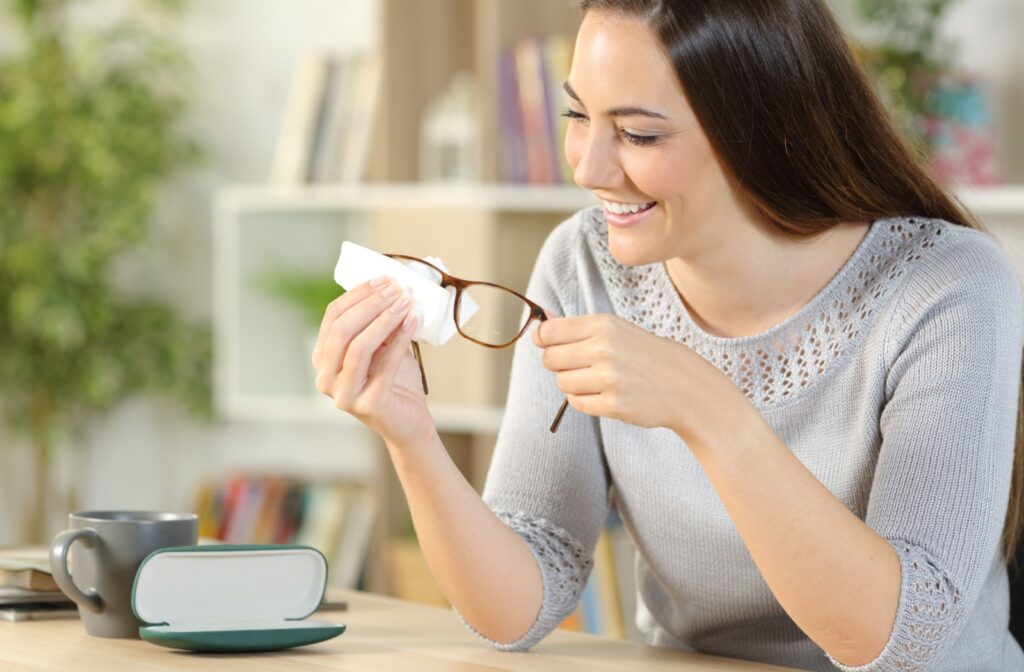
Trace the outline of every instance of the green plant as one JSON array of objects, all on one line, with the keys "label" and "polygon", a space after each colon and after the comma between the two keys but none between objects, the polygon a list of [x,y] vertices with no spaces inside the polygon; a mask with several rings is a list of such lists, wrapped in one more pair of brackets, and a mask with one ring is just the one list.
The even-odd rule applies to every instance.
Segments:
[{"label": "green plant", "polygon": [[167,176],[198,157],[197,146],[182,135],[186,65],[176,47],[161,33],[158,22],[174,18],[178,2],[137,3],[106,25],[83,26],[80,4],[64,0],[2,0],[0,18],[6,17],[18,31],[18,49],[0,59],[0,207],[0,398],[7,423],[28,435],[35,454],[35,503],[27,518],[29,542],[41,542],[51,454],[55,446],[95,414],[109,409],[127,397],[147,390],[170,394],[198,413],[210,415],[210,337],[207,327],[185,325],[161,299],[127,294],[113,282],[112,267],[124,254],[147,240],[155,197]]},{"label": "green plant", "polygon": [[315,327],[320,325],[327,305],[346,291],[331,279],[329,274],[315,274],[286,270],[276,270],[256,278],[256,285],[269,294],[287,302],[300,312],[307,323]]},{"label": "green plant", "polygon": [[951,45],[938,35],[946,11],[958,0],[854,0],[854,5],[865,33],[863,46],[857,48],[858,56],[877,86],[885,104],[907,138],[925,153],[930,151],[930,141],[922,126],[924,118],[935,113],[932,92],[951,68],[954,51]]}]

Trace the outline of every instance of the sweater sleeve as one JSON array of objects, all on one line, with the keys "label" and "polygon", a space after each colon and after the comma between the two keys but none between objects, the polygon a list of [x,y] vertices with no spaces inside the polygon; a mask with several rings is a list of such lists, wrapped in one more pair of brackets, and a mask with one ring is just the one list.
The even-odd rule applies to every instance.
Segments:
[{"label": "sweater sleeve", "polygon": [[[530,334],[526,334],[516,343],[506,408],[484,490],[484,500],[498,516],[527,542],[539,566],[543,583],[543,602],[533,626],[516,642],[502,644],[489,640],[493,647],[503,650],[526,650],[541,640],[574,610],[592,567],[591,555],[609,510],[609,486],[597,420],[568,407],[556,434],[548,430],[564,398],[557,388],[554,375],[541,365],[541,350],[534,345]],[[558,226],[540,251],[526,296],[559,316],[577,315],[581,309],[576,272],[576,259],[581,238],[579,215]]]},{"label": "sweater sleeve", "polygon": [[922,672],[931,668],[959,635],[1000,549],[1013,465],[1018,395],[1021,378],[1022,312],[1020,281],[1011,263],[993,239],[975,230],[951,228],[906,282],[887,334],[886,361],[890,363],[880,424],[882,439],[865,521],[893,546],[901,562],[901,585],[898,610],[888,642],[876,660],[855,668],[830,660],[843,672]]}]

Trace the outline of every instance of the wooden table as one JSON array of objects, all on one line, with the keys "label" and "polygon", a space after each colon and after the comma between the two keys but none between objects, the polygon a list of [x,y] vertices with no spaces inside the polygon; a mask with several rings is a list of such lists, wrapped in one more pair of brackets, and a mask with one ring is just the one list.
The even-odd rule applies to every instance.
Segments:
[{"label": "wooden table", "polygon": [[349,610],[318,613],[310,618],[346,623],[348,630],[339,637],[318,644],[277,652],[250,654],[200,654],[159,647],[140,640],[95,638],[87,635],[78,619],[0,623],[0,672],[106,672],[122,670],[149,672],[204,670],[257,672],[270,671],[434,672],[439,671],[482,672],[551,670],[555,672],[579,670],[593,671],[752,672],[784,671],[788,668],[688,653],[558,630],[527,653],[498,653],[472,634],[451,610],[421,605],[359,592],[339,591],[330,596],[347,601]]}]

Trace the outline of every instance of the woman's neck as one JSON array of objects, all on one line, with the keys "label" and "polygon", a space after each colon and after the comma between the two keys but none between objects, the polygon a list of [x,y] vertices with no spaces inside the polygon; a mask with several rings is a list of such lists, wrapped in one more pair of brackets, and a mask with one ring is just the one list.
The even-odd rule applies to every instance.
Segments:
[{"label": "woman's neck", "polygon": [[783,238],[763,227],[751,226],[738,227],[720,240],[727,241],[691,258],[674,258],[664,262],[668,275],[696,324],[709,334],[730,338],[749,336],[764,332],[796,313],[824,288],[852,255],[869,230],[869,223],[839,224],[812,239],[792,240]]}]

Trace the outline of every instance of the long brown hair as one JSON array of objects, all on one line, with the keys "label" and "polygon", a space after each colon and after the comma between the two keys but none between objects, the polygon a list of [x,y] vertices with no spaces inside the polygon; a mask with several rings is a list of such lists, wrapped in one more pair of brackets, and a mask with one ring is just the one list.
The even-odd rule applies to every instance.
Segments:
[{"label": "long brown hair", "polygon": [[[918,155],[901,139],[823,0],[581,0],[582,11],[601,10],[644,21],[658,36],[671,59],[690,104],[723,165],[773,228],[786,237],[807,239],[839,223],[911,215],[940,219],[984,231],[984,227],[931,176]],[[1024,398],[1019,393],[1012,485],[1002,539],[1003,559],[1012,560],[1024,521]]]}]

